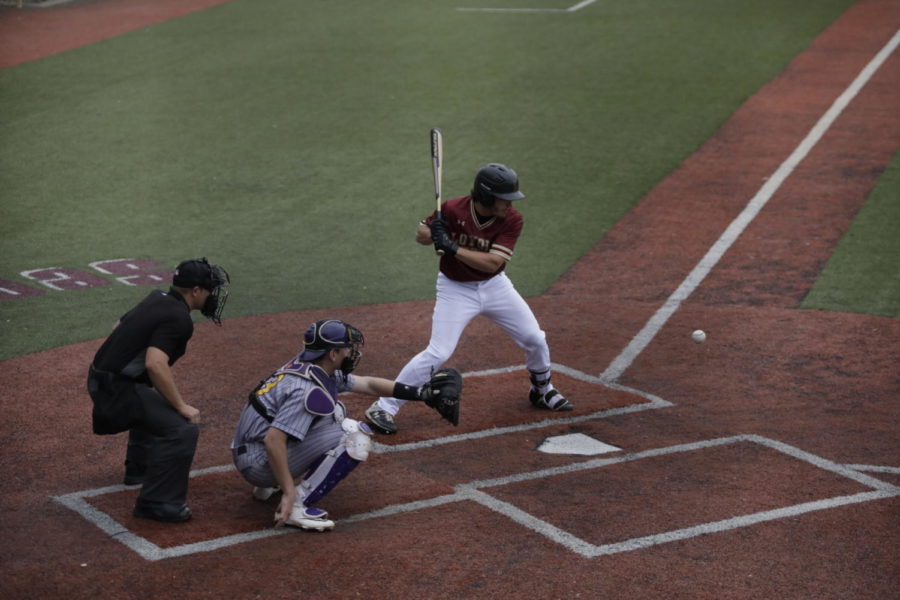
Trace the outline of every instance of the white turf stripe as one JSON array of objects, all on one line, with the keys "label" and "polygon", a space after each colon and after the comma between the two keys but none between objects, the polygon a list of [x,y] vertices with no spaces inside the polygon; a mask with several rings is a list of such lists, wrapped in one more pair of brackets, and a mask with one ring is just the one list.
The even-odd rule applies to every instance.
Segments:
[{"label": "white turf stripe", "polygon": [[597,0],[584,0],[566,9],[567,12],[574,12],[579,10],[595,2]]},{"label": "white turf stripe", "polygon": [[499,13],[558,13],[567,12],[567,9],[553,9],[531,8],[488,8],[466,7],[460,7],[455,10],[462,12],[476,12]]},{"label": "white turf stripe", "polygon": [[492,12],[499,13],[506,12],[525,13],[529,12],[534,13],[546,13],[575,12],[595,2],[597,0],[584,0],[566,9],[546,8],[484,8],[470,7],[472,8],[461,7],[456,9],[457,11],[470,12]]},{"label": "white turf stripe", "polygon": [[806,137],[765,183],[682,283],[606,370],[600,377],[605,381],[614,381],[618,379],[652,340],[668,320],[699,285],[794,170],[807,155],[869,79],[900,43],[899,30],[862,71],[819,120]]}]

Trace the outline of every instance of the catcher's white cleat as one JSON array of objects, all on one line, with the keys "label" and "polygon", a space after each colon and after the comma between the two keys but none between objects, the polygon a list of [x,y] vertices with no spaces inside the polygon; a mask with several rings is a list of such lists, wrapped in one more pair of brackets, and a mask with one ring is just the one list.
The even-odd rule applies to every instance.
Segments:
[{"label": "catcher's white cleat", "polygon": [[327,518],[328,513],[322,509],[295,505],[292,510],[290,517],[286,520],[286,524],[306,530],[324,531],[334,529],[335,523]]}]

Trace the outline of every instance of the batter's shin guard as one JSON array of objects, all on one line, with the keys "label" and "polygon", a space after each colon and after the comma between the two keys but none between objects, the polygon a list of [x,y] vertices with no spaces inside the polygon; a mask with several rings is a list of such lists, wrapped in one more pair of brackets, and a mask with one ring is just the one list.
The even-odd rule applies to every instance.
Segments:
[{"label": "batter's shin guard", "polygon": [[530,380],[533,386],[538,389],[541,390],[546,387],[550,383],[551,373],[549,369],[548,370],[540,373],[529,371]]}]

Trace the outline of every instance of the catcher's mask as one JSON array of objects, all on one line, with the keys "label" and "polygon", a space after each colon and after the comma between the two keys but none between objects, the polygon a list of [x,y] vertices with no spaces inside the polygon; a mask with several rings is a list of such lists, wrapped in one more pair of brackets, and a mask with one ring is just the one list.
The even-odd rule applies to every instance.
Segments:
[{"label": "catcher's mask", "polygon": [[521,199],[526,196],[519,190],[519,181],[516,172],[508,166],[497,163],[490,163],[481,168],[476,175],[471,194],[474,200],[489,208],[493,206],[496,198],[512,201]]},{"label": "catcher's mask", "polygon": [[343,360],[339,368],[345,375],[352,372],[357,366],[362,355],[360,347],[364,345],[364,338],[362,333],[353,326],[336,319],[324,319],[315,322],[308,327],[304,335],[304,349],[299,356],[300,361],[315,361],[331,349],[351,348],[351,354]]},{"label": "catcher's mask", "polygon": [[182,288],[191,288],[198,286],[211,292],[200,311],[203,315],[211,320],[217,325],[221,325],[221,317],[228,295],[227,285],[231,282],[229,276],[225,269],[217,265],[211,264],[205,258],[182,261],[176,268],[173,277],[173,285]]}]

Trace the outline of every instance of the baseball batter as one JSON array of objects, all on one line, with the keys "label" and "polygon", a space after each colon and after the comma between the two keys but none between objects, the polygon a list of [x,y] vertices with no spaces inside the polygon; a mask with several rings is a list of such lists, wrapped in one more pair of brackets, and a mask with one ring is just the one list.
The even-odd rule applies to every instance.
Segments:
[{"label": "baseball batter", "polygon": [[[531,383],[529,401],[536,407],[557,411],[572,411],[573,405],[551,384],[550,353],[544,333],[530,308],[504,272],[507,262],[512,259],[515,246],[523,227],[523,217],[511,204],[525,197],[519,189],[518,177],[514,170],[502,164],[491,163],[478,170],[470,195],[452,199],[443,204],[440,219],[434,214],[419,224],[416,234],[416,243],[433,246],[443,253],[436,285],[437,290],[430,341],[426,349],[415,356],[400,372],[397,379],[416,385],[423,383],[450,358],[464,329],[475,316],[483,315],[496,323],[524,350]],[[397,433],[394,418],[406,401],[393,397],[381,397],[366,410],[366,417],[376,431],[387,434]]]}]

